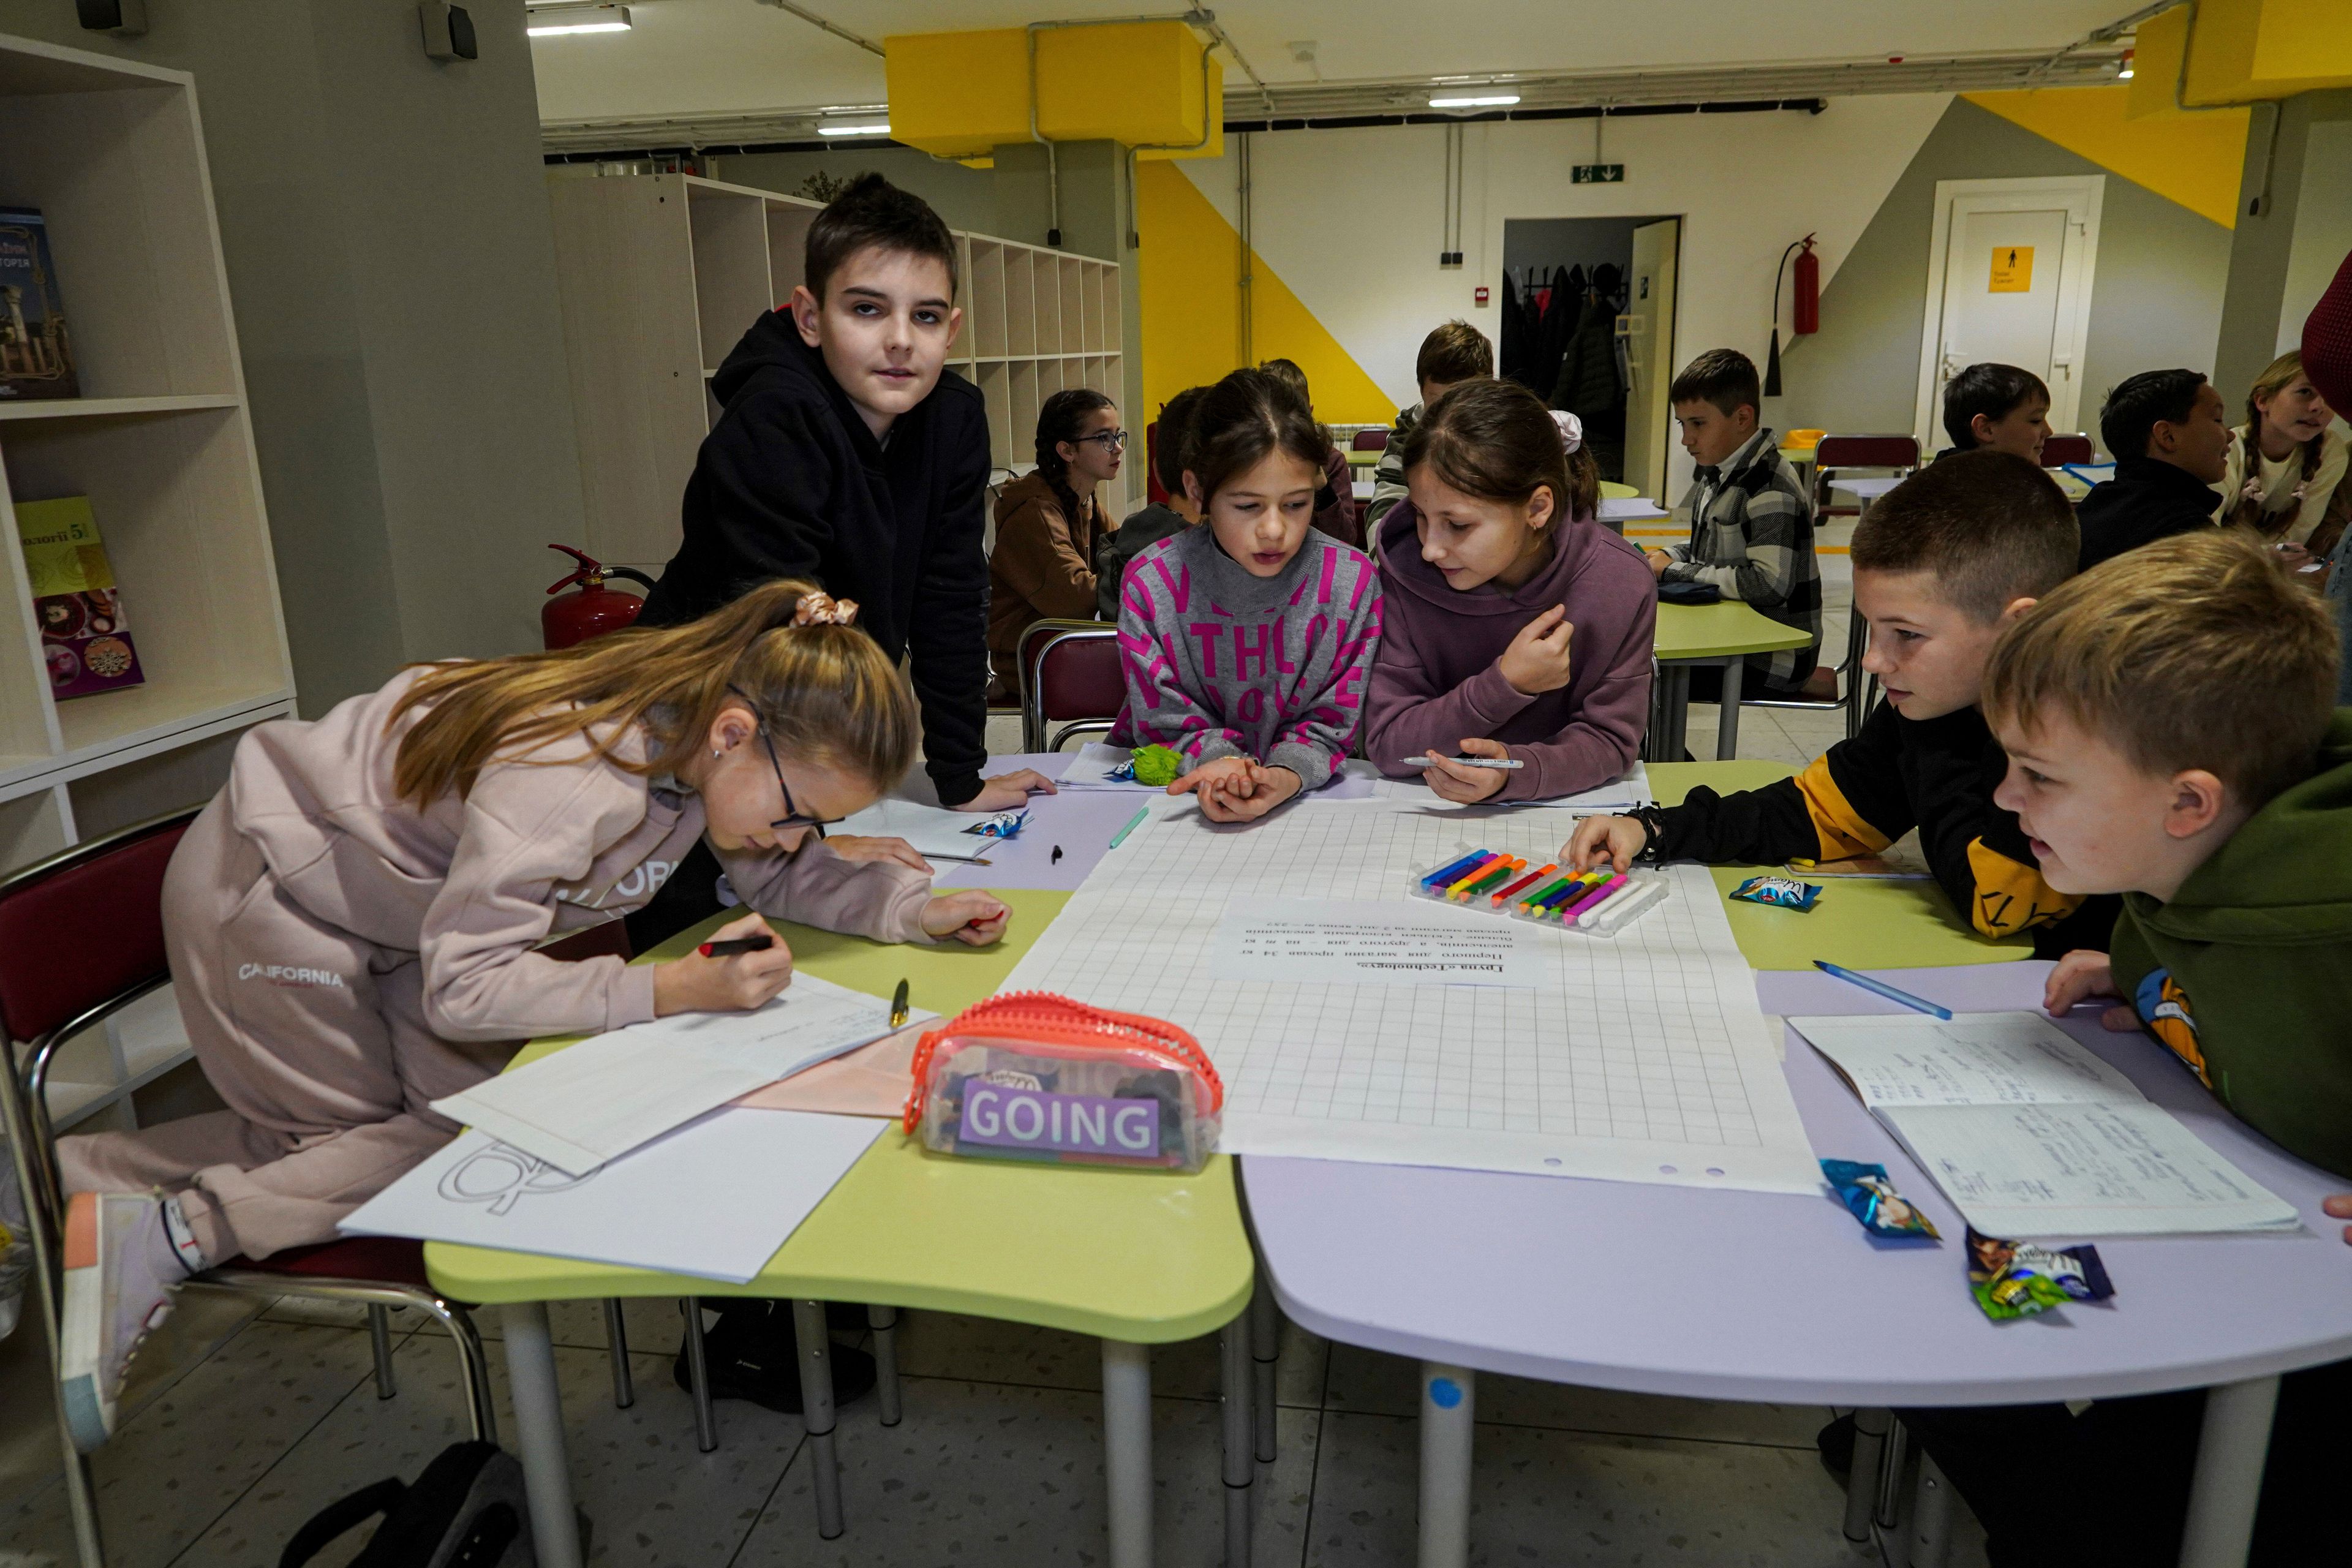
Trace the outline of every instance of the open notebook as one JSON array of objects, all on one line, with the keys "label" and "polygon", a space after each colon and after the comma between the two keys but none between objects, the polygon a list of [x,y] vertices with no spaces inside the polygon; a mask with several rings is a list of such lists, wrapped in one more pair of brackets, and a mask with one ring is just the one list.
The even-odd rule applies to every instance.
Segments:
[{"label": "open notebook", "polygon": [[2116,1070],[2046,1019],[2029,1011],[1963,1014],[1949,1022],[1923,1016],[1853,1016],[1791,1017],[1788,1021],[1832,1063],[1974,1227],[1982,1234],[2014,1238],[2211,1233],[2289,1228],[2298,1224],[2294,1209],[2238,1171]]}]

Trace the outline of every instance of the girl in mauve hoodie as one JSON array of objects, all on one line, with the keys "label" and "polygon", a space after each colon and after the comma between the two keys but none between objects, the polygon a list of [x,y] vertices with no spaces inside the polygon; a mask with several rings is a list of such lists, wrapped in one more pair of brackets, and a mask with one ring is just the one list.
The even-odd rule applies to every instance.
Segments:
[{"label": "girl in mauve hoodie", "polygon": [[[1409,498],[1382,517],[1376,552],[1389,591],[1382,638],[1371,670],[1364,722],[1368,756],[1390,776],[1421,776],[1442,797],[1461,802],[1549,799],[1619,779],[1634,761],[1645,728],[1651,689],[1656,588],[1640,552],[1595,521],[1598,474],[1573,426],[1517,384],[1489,379],[1461,384],[1438,399],[1407,436],[1402,453]],[[1468,769],[1446,761],[1454,754],[1521,761],[1518,770]],[[1425,770],[1402,764],[1419,755],[1433,759]]]},{"label": "girl in mauve hoodie", "polygon": [[65,1373],[78,1443],[89,1447],[110,1432],[124,1363],[180,1280],[214,1263],[333,1239],[338,1222],[457,1132],[428,1102],[479,1083],[531,1036],[610,1030],[671,1013],[759,1008],[790,984],[793,957],[781,940],[767,951],[631,966],[612,956],[564,963],[533,952],[546,937],[613,920],[643,905],[698,839],[708,839],[749,912],[718,935],[767,934],[766,915],[891,942],[997,941],[1009,910],[983,891],[933,896],[929,873],[886,858],[848,858],[823,841],[821,826],[869,805],[910,767],[919,733],[911,693],[881,647],[848,623],[856,606],[784,580],[685,626],[621,632],[559,652],[415,668],[314,721],[267,723],[238,742],[229,783],[190,827],[172,859],[163,890],[163,925],[182,1015],[202,1068],[229,1109],[142,1131],[61,1140],[68,1211]]}]

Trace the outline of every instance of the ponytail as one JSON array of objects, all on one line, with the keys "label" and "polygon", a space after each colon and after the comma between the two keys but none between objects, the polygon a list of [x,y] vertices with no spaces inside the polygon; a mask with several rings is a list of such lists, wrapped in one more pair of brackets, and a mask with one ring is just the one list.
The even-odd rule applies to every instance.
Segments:
[{"label": "ponytail", "polygon": [[795,624],[803,601],[816,591],[806,582],[777,579],[692,623],[673,627],[623,630],[557,651],[430,665],[398,702],[387,728],[415,710],[422,713],[400,742],[394,770],[397,795],[421,808],[449,791],[466,796],[485,766],[582,735],[593,739],[593,756],[610,759],[613,747],[640,725],[648,732],[648,756],[643,763],[615,763],[640,776],[680,773],[736,688],[780,753],[847,769],[878,788],[893,786],[912,763],[919,742],[915,705],[897,666],[867,634],[847,624]]},{"label": "ponytail", "polygon": [[1068,462],[1057,450],[1059,444],[1076,442],[1084,416],[1099,409],[1114,406],[1112,400],[1099,390],[1073,386],[1055,392],[1041,407],[1034,440],[1036,473],[1047,482],[1070,526],[1076,529],[1082,521],[1076,494],[1067,482]]}]

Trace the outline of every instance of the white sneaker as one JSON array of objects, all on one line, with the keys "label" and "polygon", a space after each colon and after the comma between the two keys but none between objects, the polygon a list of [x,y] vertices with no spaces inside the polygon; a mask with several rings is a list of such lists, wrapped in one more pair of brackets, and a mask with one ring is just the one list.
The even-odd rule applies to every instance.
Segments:
[{"label": "white sneaker", "polygon": [[173,1290],[188,1277],[166,1230],[161,1198],[156,1194],[82,1194],[70,1196],[64,1231],[64,1304],[59,1349],[64,1398],[73,1441],[82,1453],[95,1450],[113,1434],[118,1419],[118,1402],[129,1363],[145,1337],[170,1314]]}]

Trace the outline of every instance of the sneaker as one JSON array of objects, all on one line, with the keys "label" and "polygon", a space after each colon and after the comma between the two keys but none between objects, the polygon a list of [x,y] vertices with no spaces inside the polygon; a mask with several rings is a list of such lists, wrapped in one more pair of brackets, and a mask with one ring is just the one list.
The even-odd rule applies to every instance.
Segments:
[{"label": "sneaker", "polygon": [[[790,1303],[739,1300],[720,1310],[719,1322],[703,1334],[713,1399],[741,1399],[778,1413],[800,1414],[803,1412],[796,1339]],[[836,1409],[864,1395],[874,1387],[878,1377],[873,1358],[864,1352],[835,1343],[828,1346]],[[674,1379],[678,1388],[691,1390],[690,1366],[683,1348],[674,1361]]]},{"label": "sneaker", "polygon": [[69,1198],[64,1232],[64,1298],[59,1351],[64,1399],[73,1442],[85,1454],[103,1445],[117,1426],[118,1401],[130,1362],[147,1335],[170,1314],[173,1290],[188,1277],[167,1232],[161,1201],[155,1194],[80,1194]]}]

